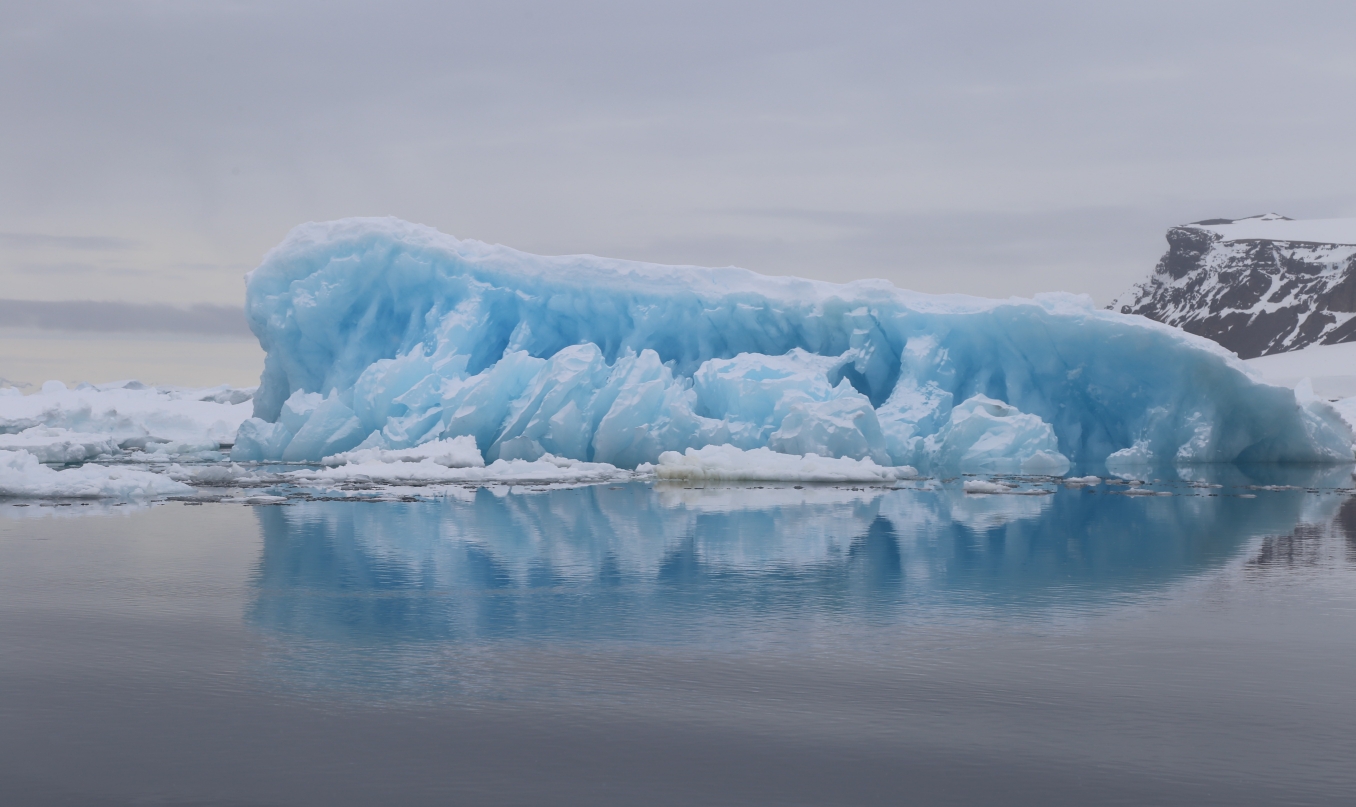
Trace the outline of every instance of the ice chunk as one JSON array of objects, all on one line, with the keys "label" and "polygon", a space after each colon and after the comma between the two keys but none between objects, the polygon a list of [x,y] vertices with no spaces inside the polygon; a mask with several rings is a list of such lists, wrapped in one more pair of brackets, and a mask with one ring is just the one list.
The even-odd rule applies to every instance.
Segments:
[{"label": "ice chunk", "polygon": [[970,472],[1012,473],[1017,472],[1062,475],[1068,471],[1071,462],[1058,451],[1058,442],[1052,427],[1036,416],[1020,412],[1015,407],[982,395],[976,395],[952,409],[948,420],[937,433],[926,441],[926,448],[933,465]]},{"label": "ice chunk", "polygon": [[1010,493],[1015,486],[991,480],[976,480],[967,480],[963,483],[962,487],[965,493],[998,494],[1003,494]]},{"label": "ice chunk", "polygon": [[0,497],[53,498],[144,498],[193,493],[193,488],[161,474],[115,466],[111,467],[88,464],[75,468],[55,470],[42,464],[36,456],[26,451],[0,450]]},{"label": "ice chunk", "polygon": [[875,412],[867,398],[849,387],[841,396],[823,402],[794,404],[776,431],[768,437],[767,446],[775,451],[788,454],[814,454],[822,456],[872,460],[881,465],[890,465],[890,456]]},{"label": "ice chunk", "polygon": [[163,472],[172,479],[196,486],[223,487],[259,486],[276,482],[281,478],[277,475],[264,472],[257,468],[245,467],[235,463],[217,463],[206,465],[185,465],[172,464]]},{"label": "ice chunk", "polygon": [[271,423],[255,418],[251,418],[241,423],[230,456],[234,462],[257,462],[280,458],[292,437],[283,422]]},{"label": "ice chunk", "polygon": [[778,453],[766,448],[743,450],[731,445],[713,445],[698,449],[690,448],[684,453],[664,452],[654,470],[659,479],[669,480],[749,481],[823,482],[836,483],[886,483],[918,476],[913,467],[882,467],[869,459],[831,458],[811,454],[796,456]]},{"label": "ice chunk", "polygon": [[486,460],[554,456],[633,467],[669,452],[722,444],[951,469],[1063,474],[1071,462],[1098,463],[1129,448],[1157,462],[1351,462],[1352,429],[1325,403],[1264,383],[1218,345],[1142,318],[1096,309],[1087,298],[1061,294],[1003,301],[911,293],[877,280],[838,285],[727,269],[668,267],[585,256],[541,257],[446,235],[395,219],[349,219],[298,227],[248,276],[246,313],[268,356],[251,423],[240,429],[236,459],[316,461],[345,447],[399,449],[449,437],[472,435]]},{"label": "ice chunk", "polygon": [[472,436],[461,436],[454,438],[435,441],[404,449],[390,449],[372,448],[355,450],[325,457],[321,463],[326,466],[354,465],[401,462],[410,463],[427,461],[448,468],[483,467],[485,463]]},{"label": "ice chunk", "polygon": [[284,461],[296,461],[328,456],[356,447],[367,436],[354,412],[334,394],[315,405],[308,413],[305,422],[288,443],[281,456]]}]

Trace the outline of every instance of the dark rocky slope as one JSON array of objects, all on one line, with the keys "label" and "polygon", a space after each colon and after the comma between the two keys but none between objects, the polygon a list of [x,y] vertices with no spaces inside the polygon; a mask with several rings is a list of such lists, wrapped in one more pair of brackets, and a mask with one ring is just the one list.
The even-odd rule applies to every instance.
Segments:
[{"label": "dark rocky slope", "polygon": [[1139,314],[1209,338],[1247,358],[1295,350],[1310,345],[1356,341],[1356,219],[1296,221],[1270,214],[1237,220],[1209,220],[1170,229],[1167,235],[1169,248],[1150,277],[1121,296],[1110,307],[1121,312]]}]

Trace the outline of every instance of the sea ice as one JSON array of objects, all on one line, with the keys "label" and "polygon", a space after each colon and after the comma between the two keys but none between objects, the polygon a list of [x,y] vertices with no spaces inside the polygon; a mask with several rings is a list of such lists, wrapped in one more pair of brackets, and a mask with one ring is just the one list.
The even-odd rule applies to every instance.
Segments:
[{"label": "sea ice", "polygon": [[0,448],[24,448],[46,462],[74,462],[136,448],[159,455],[159,459],[218,450],[222,444],[232,444],[238,429],[250,414],[252,391],[222,387],[194,390],[175,388],[150,388],[137,382],[94,385],[85,384],[70,390],[61,381],[48,381],[36,394],[0,396]]},{"label": "sea ice", "polygon": [[193,489],[187,485],[160,474],[123,467],[88,464],[73,468],[56,470],[43,465],[36,456],[26,451],[0,450],[0,497],[53,498],[110,498],[133,499],[192,493]]},{"label": "sea ice", "polygon": [[33,455],[43,463],[61,464],[78,463],[104,455],[111,455],[119,451],[118,443],[112,435],[78,432],[67,429],[35,426],[15,434],[0,434],[0,450],[12,451],[23,450]]},{"label": "sea ice", "polygon": [[311,461],[353,450],[403,450],[436,440],[470,436],[487,462],[557,457],[629,468],[658,461],[665,452],[724,445],[930,469],[1063,474],[1072,462],[1177,462],[1350,462],[1353,432],[1329,405],[1262,382],[1217,344],[1142,318],[1096,309],[1087,298],[1060,294],[1005,300],[914,294],[878,280],[838,285],[738,270],[662,266],[585,256],[541,257],[451,236],[395,219],[351,219],[297,227],[247,278],[246,312],[267,356],[253,414],[239,429],[233,459]]}]

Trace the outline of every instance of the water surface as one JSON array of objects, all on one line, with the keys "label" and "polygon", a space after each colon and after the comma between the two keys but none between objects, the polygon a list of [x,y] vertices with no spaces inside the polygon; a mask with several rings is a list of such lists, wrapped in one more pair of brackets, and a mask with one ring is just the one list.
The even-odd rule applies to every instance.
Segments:
[{"label": "water surface", "polygon": [[951,485],[933,491],[764,486],[701,489],[640,483],[537,492],[478,489],[442,501],[41,507],[0,506],[0,794],[14,804],[905,804],[1341,804],[1356,792],[1356,703],[1350,692],[1356,660],[1356,505],[1347,471],[1227,470],[1147,486],[1172,496],[1125,496],[1126,486],[1067,489],[1043,496],[968,496]]}]

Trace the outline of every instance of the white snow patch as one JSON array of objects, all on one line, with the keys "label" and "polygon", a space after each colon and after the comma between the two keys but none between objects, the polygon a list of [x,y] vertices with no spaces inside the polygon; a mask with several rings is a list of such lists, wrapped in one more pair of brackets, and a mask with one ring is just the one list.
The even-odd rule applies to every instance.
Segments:
[{"label": "white snow patch", "polygon": [[1225,241],[1254,240],[1263,240],[1348,245],[1356,244],[1356,218],[1293,220],[1271,214],[1236,220],[1228,224],[1188,225],[1195,229],[1207,230],[1221,235]]}]

